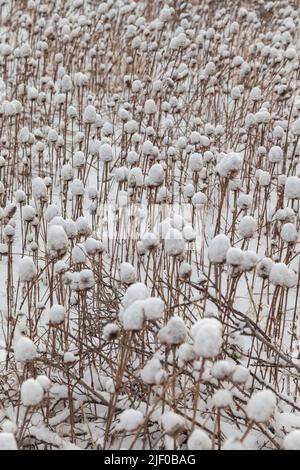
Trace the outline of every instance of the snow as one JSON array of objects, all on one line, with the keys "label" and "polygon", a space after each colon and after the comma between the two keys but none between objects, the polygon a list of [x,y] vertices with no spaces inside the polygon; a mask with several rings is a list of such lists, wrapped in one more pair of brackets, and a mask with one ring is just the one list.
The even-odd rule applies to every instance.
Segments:
[{"label": "snow", "polygon": [[125,410],[120,414],[119,418],[119,422],[116,428],[119,431],[133,431],[135,430],[143,424],[144,418],[143,414],[138,410],[130,409],[126,410]]},{"label": "snow", "polygon": [[208,251],[208,256],[211,262],[214,263],[221,263],[225,261],[226,259],[227,253],[230,247],[230,242],[227,236],[223,235],[224,234],[219,234],[213,238],[209,246]]},{"label": "snow", "polygon": [[135,270],[133,266],[129,263],[126,262],[122,263],[121,262],[120,271],[120,281],[126,284],[131,284],[135,282],[136,278]]},{"label": "snow", "polygon": [[289,176],[286,181],[285,188],[285,197],[289,199],[299,199],[300,197],[300,178],[297,176]]},{"label": "snow", "polygon": [[160,360],[156,357],[154,357],[148,361],[141,371],[141,377],[144,383],[149,385],[153,385],[158,383],[157,377],[158,379],[160,375],[158,375],[162,368],[162,366]]},{"label": "snow", "polygon": [[270,280],[274,285],[278,286],[282,286],[290,288],[296,285],[297,281],[297,277],[294,271],[288,267],[285,263],[274,263],[272,266],[270,273]]},{"label": "snow", "polygon": [[161,319],[163,316],[164,310],[165,308],[164,303],[161,298],[155,297],[148,297],[144,302],[144,307],[143,307],[146,319],[147,320],[151,321],[155,321]]},{"label": "snow", "polygon": [[255,220],[252,216],[244,216],[240,221],[238,229],[239,231],[240,236],[244,238],[249,238],[253,237],[254,234],[257,229],[257,224]]},{"label": "snow", "polygon": [[193,450],[210,450],[212,445],[211,441],[207,434],[202,430],[200,429],[195,429],[191,434],[188,439],[187,447],[188,445],[188,450],[192,451]]},{"label": "snow", "polygon": [[1,8],[0,81],[0,373],[2,379],[0,390],[0,424],[4,445],[25,449],[81,449],[221,450],[298,448],[299,414],[297,379],[299,372],[299,294],[300,158],[299,37],[300,13],[293,1],[279,6],[266,1],[246,2],[246,9],[235,2],[150,2],[133,0],[98,2],[21,2],[4,1]]},{"label": "snow", "polygon": [[17,444],[15,438],[13,434],[8,432],[0,432],[0,450],[17,450]]},{"label": "snow", "polygon": [[183,253],[185,249],[185,245],[184,240],[180,231],[174,228],[172,228],[167,231],[165,238],[165,247],[166,253],[170,256],[177,256]]},{"label": "snow", "polygon": [[128,287],[122,301],[124,308],[128,307],[136,301],[139,300],[143,300],[148,298],[149,297],[149,293],[148,289],[146,285],[138,282],[133,284]]},{"label": "snow", "polygon": [[37,350],[36,346],[31,339],[23,336],[18,339],[18,340],[15,345],[14,349],[14,353],[16,361],[23,362],[30,362],[34,360],[37,356]]},{"label": "snow", "polygon": [[19,278],[21,282],[31,282],[35,278],[37,274],[37,269],[31,257],[25,256],[19,261],[18,266]]},{"label": "snow", "polygon": [[180,432],[184,427],[184,420],[182,417],[175,413],[171,411],[167,411],[162,414],[161,419],[161,423],[162,427],[166,433],[167,434],[171,436],[174,436]]},{"label": "snow", "polygon": [[183,320],[180,317],[174,316],[167,323],[164,327],[159,330],[158,337],[159,341],[164,344],[165,343],[169,345],[177,345],[182,343],[186,340],[187,330]]},{"label": "snow", "polygon": [[213,405],[217,408],[225,408],[229,406],[233,403],[233,400],[232,395],[230,391],[225,389],[218,389],[214,394],[212,398]]},{"label": "snow", "polygon": [[142,329],[144,325],[145,318],[144,307],[144,300],[136,300],[130,304],[124,311],[121,311],[119,317],[122,323],[125,330],[137,331]]},{"label": "snow", "polygon": [[300,430],[295,430],[285,436],[283,444],[284,444],[284,448],[287,450],[300,450]]},{"label": "snow", "polygon": [[65,317],[65,313],[66,313],[65,309],[63,305],[55,304],[50,308],[49,315],[49,319],[52,324],[59,324],[63,322]]},{"label": "snow", "polygon": [[194,334],[194,347],[196,352],[198,356],[205,358],[210,358],[216,356],[220,353],[220,349],[222,345],[222,337],[221,324],[217,320],[213,319],[206,319],[198,324]]},{"label": "snow", "polygon": [[31,378],[24,381],[21,386],[21,400],[24,406],[35,406],[39,404],[40,404],[43,399],[44,393],[43,387],[41,385],[38,381]]},{"label": "snow", "polygon": [[48,235],[48,243],[49,249],[58,252],[63,252],[67,249],[68,243],[67,235],[62,227],[58,225],[54,225],[49,228]]},{"label": "snow", "polygon": [[265,422],[271,417],[275,410],[276,404],[276,398],[274,394],[271,390],[263,390],[253,393],[247,404],[246,409],[247,416],[252,420],[259,423]]}]

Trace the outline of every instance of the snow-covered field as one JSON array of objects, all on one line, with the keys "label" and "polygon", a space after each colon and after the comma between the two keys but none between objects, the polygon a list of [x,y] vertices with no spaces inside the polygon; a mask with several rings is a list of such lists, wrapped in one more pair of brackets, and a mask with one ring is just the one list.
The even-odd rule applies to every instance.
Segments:
[{"label": "snow-covered field", "polygon": [[298,0],[199,1],[69,0],[2,0],[0,12],[0,449],[191,449],[300,449],[300,323],[299,316],[300,260],[299,244],[300,156],[300,12]]}]

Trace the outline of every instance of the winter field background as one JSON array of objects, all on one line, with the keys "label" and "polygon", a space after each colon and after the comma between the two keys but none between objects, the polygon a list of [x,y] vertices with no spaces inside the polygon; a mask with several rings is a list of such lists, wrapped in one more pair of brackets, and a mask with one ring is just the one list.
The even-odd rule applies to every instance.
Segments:
[{"label": "winter field background", "polygon": [[192,450],[245,449],[300,449],[300,328],[299,311],[300,265],[299,238],[300,164],[300,4],[298,0],[198,1],[71,0],[0,0],[0,449],[188,449]]}]

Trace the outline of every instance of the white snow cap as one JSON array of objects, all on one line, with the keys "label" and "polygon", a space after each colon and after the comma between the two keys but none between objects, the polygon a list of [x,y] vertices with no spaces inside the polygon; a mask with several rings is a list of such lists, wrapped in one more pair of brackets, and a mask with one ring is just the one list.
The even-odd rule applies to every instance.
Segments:
[{"label": "white snow cap", "polygon": [[179,415],[171,411],[165,411],[161,416],[161,422],[163,430],[170,436],[174,436],[184,429],[184,419]]},{"label": "white snow cap", "polygon": [[274,393],[270,390],[264,390],[253,393],[246,407],[246,411],[248,418],[256,422],[265,422],[271,417],[275,410],[276,404],[276,397]]},{"label": "white snow cap", "polygon": [[0,450],[18,450],[17,447],[17,445],[14,434],[9,432],[0,432]]},{"label": "white snow cap", "polygon": [[153,99],[149,99],[147,100],[146,101],[144,107],[145,114],[151,115],[156,113],[156,105],[154,100]]},{"label": "white snow cap", "polygon": [[101,160],[105,162],[109,162],[112,161],[113,157],[113,154],[111,145],[107,143],[105,143],[100,146],[100,154]]},{"label": "white snow cap", "polygon": [[54,225],[49,228],[48,235],[48,245],[50,250],[57,251],[61,251],[63,252],[67,250],[68,244],[68,239],[63,227],[56,225]]},{"label": "white snow cap", "polygon": [[278,163],[282,161],[283,159],[283,150],[278,146],[274,146],[270,149],[268,157],[270,162],[274,163]]},{"label": "white snow cap", "polygon": [[39,177],[32,179],[32,193],[34,198],[41,199],[47,199],[47,189],[43,179]]},{"label": "white snow cap", "polygon": [[232,266],[241,266],[243,262],[243,252],[240,248],[234,247],[230,247],[227,252],[226,259],[227,264],[228,264]]},{"label": "white snow cap", "polygon": [[155,297],[150,297],[144,300],[144,311],[146,319],[146,320],[155,321],[161,319],[163,315],[164,309],[164,303],[161,298]]},{"label": "white snow cap", "polygon": [[289,199],[299,199],[300,197],[300,178],[296,176],[289,176],[286,181],[285,188],[285,196]]},{"label": "white snow cap", "polygon": [[249,238],[253,237],[254,234],[257,229],[257,224],[255,220],[252,216],[244,216],[241,220],[238,228],[240,236],[244,238]]},{"label": "white snow cap", "polygon": [[226,259],[227,251],[228,251],[230,247],[230,243],[229,239],[226,235],[220,234],[216,236],[215,236],[210,243],[208,250],[208,254],[209,260],[213,263],[223,263]]},{"label": "white snow cap", "polygon": [[21,400],[24,406],[33,406],[37,405],[42,401],[44,392],[42,386],[35,380],[31,378],[25,381],[24,381],[21,387]]},{"label": "white snow cap", "polygon": [[231,375],[231,379],[233,383],[242,384],[242,383],[246,383],[249,377],[250,377],[250,373],[248,369],[241,365],[236,365],[233,370]]},{"label": "white snow cap", "polygon": [[166,253],[170,256],[175,256],[179,255],[183,253],[185,248],[185,243],[182,235],[180,231],[174,228],[170,228],[166,234],[165,241],[165,249]]},{"label": "white snow cap", "polygon": [[185,343],[184,343],[180,345],[178,349],[178,356],[179,360],[183,363],[190,362],[194,361],[196,358],[196,354],[194,348],[191,344]]},{"label": "white snow cap", "polygon": [[88,105],[84,110],[83,117],[83,121],[87,124],[91,124],[95,122],[97,117],[97,114],[94,106],[90,105]]},{"label": "white snow cap", "polygon": [[59,324],[63,322],[65,317],[65,308],[63,305],[55,304],[50,308],[49,315],[49,319],[51,323],[55,324]]},{"label": "white snow cap", "polygon": [[122,283],[127,284],[131,284],[135,282],[136,278],[135,269],[131,264],[127,262],[123,262],[120,266],[120,279]]},{"label": "white snow cap", "polygon": [[289,243],[293,243],[297,241],[297,239],[298,233],[295,225],[291,223],[287,223],[283,225],[281,231],[281,237],[284,242]]},{"label": "white snow cap", "polygon": [[132,431],[136,430],[140,426],[141,426],[144,420],[144,417],[141,411],[137,410],[129,409],[128,410],[124,410],[119,416],[119,422],[116,427],[116,430],[121,431]]},{"label": "white snow cap", "polygon": [[134,283],[127,289],[122,301],[124,308],[126,308],[130,305],[137,300],[143,300],[149,297],[149,292],[147,287],[142,283]]},{"label": "white snow cap", "polygon": [[211,440],[205,432],[199,429],[197,429],[193,431],[189,437],[187,444],[188,450],[209,450],[213,447],[212,446]]},{"label": "white snow cap", "polygon": [[217,172],[222,176],[226,178],[231,178],[241,169],[243,160],[240,154],[234,153],[228,153],[230,154],[225,154],[216,168]]},{"label": "white snow cap", "polygon": [[218,389],[214,394],[212,398],[212,402],[215,407],[218,408],[225,408],[231,405],[232,403],[232,395],[230,391],[225,389]]},{"label": "white snow cap", "polygon": [[270,281],[275,285],[286,287],[290,288],[295,286],[297,283],[297,276],[295,272],[291,269],[284,263],[273,263],[270,273]]},{"label": "white snow cap", "polygon": [[157,384],[157,381],[158,375],[162,367],[160,360],[156,357],[153,357],[153,358],[149,360],[141,371],[141,377],[144,383],[148,384],[149,385],[153,385]]},{"label": "white snow cap", "polygon": [[151,166],[151,167],[148,174],[148,178],[146,180],[147,185],[156,187],[162,185],[164,181],[164,170],[161,164],[155,164]]},{"label": "white snow cap", "polygon": [[158,338],[161,343],[165,344],[178,345],[184,342],[186,338],[187,334],[187,330],[183,320],[179,316],[174,316],[168,321],[167,325],[162,328],[161,329],[158,334]]},{"label": "white snow cap", "polygon": [[194,345],[196,353],[201,357],[205,358],[209,358],[217,356],[220,352],[222,344],[222,328],[221,323],[217,320],[213,318],[205,318],[205,319],[198,321],[193,327],[192,333],[194,338]]},{"label": "white snow cap", "polygon": [[24,336],[23,336],[19,338],[19,339],[16,343],[14,350],[14,353],[16,361],[23,362],[29,362],[34,360],[37,356],[37,349],[35,345],[31,339]]},{"label": "white snow cap", "polygon": [[42,387],[44,391],[48,391],[51,387],[52,384],[51,383],[50,379],[45,375],[40,375],[38,376],[37,376],[36,380]]},{"label": "white snow cap", "polygon": [[37,274],[37,270],[32,258],[26,256],[19,260],[18,266],[19,278],[21,282],[29,282],[33,280],[36,276]]},{"label": "white snow cap", "polygon": [[145,319],[144,306],[144,300],[136,300],[128,306],[125,310],[121,310],[119,316],[125,330],[137,331],[142,329],[144,324]]},{"label": "white snow cap", "polygon": [[300,450],[300,430],[296,429],[298,430],[294,430],[287,435],[285,437],[283,443],[285,449],[288,450]]}]

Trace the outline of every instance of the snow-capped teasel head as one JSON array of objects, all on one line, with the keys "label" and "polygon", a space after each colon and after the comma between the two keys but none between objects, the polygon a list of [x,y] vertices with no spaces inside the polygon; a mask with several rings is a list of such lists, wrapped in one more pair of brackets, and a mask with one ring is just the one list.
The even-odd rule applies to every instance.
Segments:
[{"label": "snow-capped teasel head", "polygon": [[123,262],[120,266],[120,279],[122,283],[130,285],[136,281],[136,276],[135,269],[132,264],[131,264],[127,262]]},{"label": "snow-capped teasel head", "polygon": [[220,176],[227,178],[231,178],[237,175],[240,170],[242,166],[242,158],[239,154],[235,153],[230,153],[225,155],[224,155],[220,162],[219,163],[216,168],[216,170]]},{"label": "snow-capped teasel head", "polygon": [[158,334],[158,338],[161,343],[174,346],[182,344],[185,340],[187,335],[187,330],[185,325],[182,319],[178,316],[174,316],[168,321],[167,325],[161,328]]},{"label": "snow-capped teasel head", "polygon": [[139,282],[133,284],[129,286],[123,298],[122,303],[124,307],[125,308],[126,308],[130,305],[137,300],[142,300],[147,299],[150,295],[148,289],[145,284]]},{"label": "snow-capped teasel head", "polygon": [[52,385],[51,380],[45,375],[38,375],[36,378],[36,380],[42,387],[44,391],[45,392],[49,391]]},{"label": "snow-capped teasel head", "polygon": [[32,362],[37,356],[37,350],[36,346],[31,339],[24,336],[21,336],[17,342],[16,343],[14,349],[14,354],[16,361],[23,362],[21,363]]},{"label": "snow-capped teasel head", "polygon": [[278,263],[273,263],[270,273],[269,278],[272,284],[276,286],[280,286],[288,288],[290,288],[294,287],[297,283],[297,276],[295,272],[284,263],[280,262]]},{"label": "snow-capped teasel head", "polygon": [[242,238],[252,238],[254,235],[257,229],[257,224],[255,220],[252,216],[245,216],[240,220],[238,228],[239,233]]},{"label": "snow-capped teasel head", "polygon": [[140,300],[136,300],[129,305],[126,309],[119,312],[119,318],[122,323],[124,329],[131,331],[138,331],[143,329],[144,324],[145,320],[144,303],[144,299]]},{"label": "snow-capped teasel head", "polygon": [[57,325],[63,322],[65,318],[65,315],[66,311],[64,306],[59,304],[55,304],[50,308],[49,315],[49,320],[51,324]]},{"label": "snow-capped teasel head", "polygon": [[65,231],[62,226],[56,225],[54,225],[49,228],[48,235],[48,245],[49,249],[57,253],[58,254],[65,254],[67,250],[68,246],[68,239]]},{"label": "snow-capped teasel head", "polygon": [[174,228],[171,228],[167,231],[164,242],[165,250],[166,254],[170,256],[177,256],[182,254],[185,250],[185,243],[182,235],[180,231]]},{"label": "snow-capped teasel head", "polygon": [[164,170],[161,164],[155,164],[151,166],[149,171],[148,176],[146,179],[146,184],[151,187],[157,187],[163,184],[165,176]]},{"label": "snow-capped teasel head", "polygon": [[253,393],[246,406],[246,411],[248,418],[254,421],[259,423],[263,423],[269,420],[273,414],[275,410],[276,404],[276,397],[274,393],[270,390],[265,390],[267,389],[256,392]]},{"label": "snow-capped teasel head", "polygon": [[230,406],[233,402],[233,398],[231,393],[229,390],[220,388],[220,389],[215,392],[212,398],[212,402],[214,407],[217,408],[225,408],[230,407]]},{"label": "snow-capped teasel head", "polygon": [[140,373],[142,381],[146,384],[149,385],[157,385],[158,383],[157,379],[158,377],[159,372],[162,370],[162,366],[161,362],[158,357],[155,356],[148,361],[147,362],[143,368]]},{"label": "snow-capped teasel head", "polygon": [[45,183],[42,178],[38,177],[32,180],[32,193],[34,198],[43,200],[47,200],[47,189]]},{"label": "snow-capped teasel head", "polygon": [[193,325],[191,331],[191,335],[194,340],[194,348],[199,357],[208,358],[216,357],[219,353],[222,345],[222,325],[217,319],[213,318],[204,318],[206,319],[200,320]]},{"label": "snow-capped teasel head", "polygon": [[18,450],[17,443],[14,434],[10,432],[0,432],[0,450],[3,451],[8,450],[13,451]]},{"label": "snow-capped teasel head", "polygon": [[289,176],[286,181],[284,194],[286,198],[291,199],[300,199],[300,178],[297,176]]},{"label": "snow-capped teasel head", "polygon": [[36,278],[37,274],[37,269],[32,258],[28,256],[25,256],[19,260],[18,267],[19,278],[21,282],[31,282]]},{"label": "snow-capped teasel head", "polygon": [[280,163],[283,159],[283,150],[278,146],[273,146],[269,151],[268,157],[270,162],[273,163]]},{"label": "snow-capped teasel head", "polygon": [[122,412],[119,416],[119,422],[116,426],[116,430],[120,432],[125,431],[130,432],[134,431],[140,427],[142,425],[144,421],[144,417],[141,411],[132,409],[128,409],[123,411]]},{"label": "snow-capped teasel head", "polygon": [[235,247],[230,247],[227,252],[226,259],[226,263],[232,266],[241,266],[243,263],[243,259],[244,255],[243,251],[239,248]]},{"label": "snow-capped teasel head", "polygon": [[83,120],[85,124],[93,124],[96,120],[97,115],[95,107],[91,105],[88,105],[84,110],[83,116]]},{"label": "snow-capped teasel head", "polygon": [[272,268],[274,263],[272,259],[267,257],[265,257],[258,263],[256,272],[259,277],[264,278],[264,279],[269,278],[270,274]]},{"label": "snow-capped teasel head", "polygon": [[208,253],[209,260],[213,263],[224,263],[226,259],[227,253],[230,247],[230,242],[227,236],[223,234],[220,234],[215,236],[209,244]]},{"label": "snow-capped teasel head", "polygon": [[100,147],[100,157],[103,162],[109,162],[113,160],[113,153],[111,145],[107,143],[103,143]]},{"label": "snow-capped teasel head", "polygon": [[165,411],[161,416],[161,424],[163,429],[165,433],[173,437],[174,437],[184,430],[185,426],[185,424],[184,420],[181,416],[176,413],[172,411]]},{"label": "snow-capped teasel head", "polygon": [[212,446],[212,444],[211,440],[208,436],[203,430],[199,429],[195,429],[190,435],[187,442],[187,446],[189,451],[196,450],[211,450]]},{"label": "snow-capped teasel head", "polygon": [[31,378],[24,381],[21,386],[21,401],[24,406],[36,406],[40,404],[42,402],[44,394],[44,391],[41,385],[34,379]]},{"label": "snow-capped teasel head", "polygon": [[161,298],[157,297],[150,297],[144,300],[144,311],[146,320],[151,321],[156,321],[162,318],[163,316],[165,306],[163,301]]},{"label": "snow-capped teasel head", "polygon": [[143,248],[144,246],[145,250],[154,250],[159,244],[159,240],[155,234],[151,232],[148,232],[143,235],[142,240]]},{"label": "snow-capped teasel head", "polygon": [[282,239],[285,243],[294,243],[296,242],[298,237],[298,233],[297,229],[295,225],[291,223],[287,223],[282,226],[280,234]]}]

